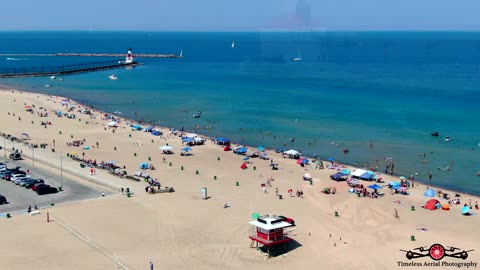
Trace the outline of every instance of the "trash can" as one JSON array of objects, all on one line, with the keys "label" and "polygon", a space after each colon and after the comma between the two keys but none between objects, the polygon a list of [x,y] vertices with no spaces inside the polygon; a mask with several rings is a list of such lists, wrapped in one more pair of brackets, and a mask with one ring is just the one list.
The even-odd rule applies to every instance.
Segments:
[{"label": "trash can", "polygon": [[206,200],[208,197],[207,192],[207,188],[202,188],[201,191],[201,196],[203,200]]},{"label": "trash can", "polygon": [[252,219],[258,219],[260,216],[260,214],[256,213],[252,213]]}]

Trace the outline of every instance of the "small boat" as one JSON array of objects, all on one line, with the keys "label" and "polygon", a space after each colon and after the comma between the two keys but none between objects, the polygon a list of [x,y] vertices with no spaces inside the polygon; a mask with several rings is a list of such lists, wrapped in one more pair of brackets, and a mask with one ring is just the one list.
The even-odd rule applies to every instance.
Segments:
[{"label": "small boat", "polygon": [[199,118],[202,116],[199,114],[195,114],[194,113],[193,118]]},{"label": "small boat", "polygon": [[179,58],[183,58],[183,50],[181,50],[179,57]]},{"label": "small boat", "polygon": [[439,133],[436,131],[435,131],[431,133],[432,136],[437,137],[439,136]]},{"label": "small boat", "polygon": [[52,85],[48,84],[46,84],[45,87],[52,87]]},{"label": "small boat", "polygon": [[233,41],[231,45],[231,48],[235,48],[235,42]]},{"label": "small boat", "polygon": [[447,136],[445,139],[446,143],[447,142],[451,141],[451,137]]},{"label": "small boat", "polygon": [[302,59],[301,54],[299,48],[298,50],[297,54],[298,53],[297,57],[293,58],[293,61],[301,61]]},{"label": "small boat", "polygon": [[50,79],[54,80],[55,78],[56,80],[56,76],[50,76]]},{"label": "small boat", "polygon": [[58,81],[64,81],[64,79],[62,78],[57,78]]},{"label": "small boat", "polygon": [[110,78],[108,79],[115,80],[117,79],[117,76],[114,74],[107,76]]}]

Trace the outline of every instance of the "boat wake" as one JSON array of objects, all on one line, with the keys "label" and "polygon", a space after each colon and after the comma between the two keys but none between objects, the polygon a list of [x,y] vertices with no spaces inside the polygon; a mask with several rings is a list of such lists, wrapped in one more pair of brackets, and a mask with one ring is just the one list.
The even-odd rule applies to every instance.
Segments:
[{"label": "boat wake", "polygon": [[18,61],[29,60],[27,58],[6,58],[7,61]]}]

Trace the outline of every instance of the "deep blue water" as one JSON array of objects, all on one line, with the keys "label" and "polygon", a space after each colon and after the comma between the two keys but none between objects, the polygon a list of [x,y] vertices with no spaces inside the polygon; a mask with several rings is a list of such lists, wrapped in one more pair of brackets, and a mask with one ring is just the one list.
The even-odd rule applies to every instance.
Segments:
[{"label": "deep blue water", "polygon": [[[333,157],[343,162],[359,165],[363,163],[373,167],[378,159],[379,169],[385,169],[384,157],[392,157],[395,163],[395,173],[409,175],[418,172],[419,178],[427,180],[428,171],[433,173],[433,184],[461,191],[480,194],[480,178],[475,173],[480,170],[480,77],[480,33],[462,32],[324,32],[278,33],[102,32],[0,32],[0,53],[110,52],[122,53],[131,47],[135,53],[178,53],[183,49],[184,59],[136,59],[145,64],[132,70],[118,70],[66,76],[63,82],[53,81],[48,78],[2,79],[0,83],[26,90],[67,96],[111,112],[118,110],[128,117],[135,118],[134,113],[139,112],[137,119],[152,120],[166,126],[193,130],[197,124],[201,127],[200,133],[228,137],[237,142],[255,146],[260,145],[299,149],[305,154]],[[0,67],[12,67],[53,66],[98,61],[98,58],[34,57],[8,56],[22,60],[13,61],[0,57]],[[425,153],[429,163],[420,163],[418,152]],[[303,61],[292,62],[299,49]],[[107,76],[114,72],[119,80],[111,81]],[[202,111],[203,118],[191,118],[198,111]],[[441,136],[435,138],[429,134],[437,130]],[[346,147],[351,151],[347,156],[341,152]],[[454,138],[449,143],[443,139],[447,136]],[[451,171],[440,170],[451,164]],[[295,144],[290,143],[290,137],[295,137]],[[44,84],[53,84],[47,89]],[[235,40],[235,48],[230,47]]]}]

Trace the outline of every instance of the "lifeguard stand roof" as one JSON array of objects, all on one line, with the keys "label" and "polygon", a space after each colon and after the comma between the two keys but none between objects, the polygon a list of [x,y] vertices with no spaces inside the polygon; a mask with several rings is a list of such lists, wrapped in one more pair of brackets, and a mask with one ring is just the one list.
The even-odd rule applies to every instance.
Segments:
[{"label": "lifeguard stand roof", "polygon": [[264,216],[266,217],[261,217],[256,220],[249,222],[249,224],[253,225],[260,228],[267,230],[289,227],[293,225],[291,224],[286,222],[281,218],[277,216]]}]

